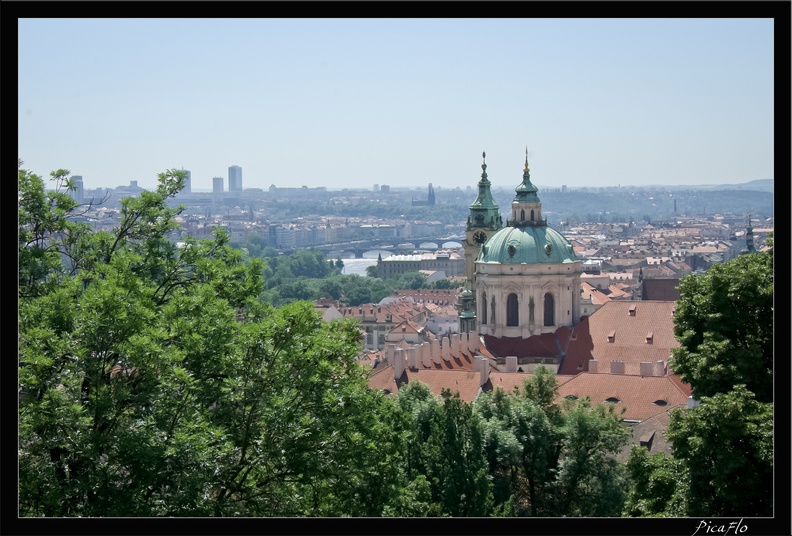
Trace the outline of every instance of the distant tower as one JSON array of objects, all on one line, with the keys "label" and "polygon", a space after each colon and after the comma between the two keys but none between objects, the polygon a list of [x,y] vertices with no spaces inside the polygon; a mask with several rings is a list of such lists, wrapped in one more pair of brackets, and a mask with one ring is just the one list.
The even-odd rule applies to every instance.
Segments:
[{"label": "distant tower", "polygon": [[242,187],[242,168],[236,165],[233,165],[228,168],[229,192],[241,192],[243,188]]},{"label": "distant tower", "polygon": [[223,178],[221,177],[214,177],[213,180],[213,193],[221,193],[224,191],[223,188]]},{"label": "distant tower", "polygon": [[435,206],[435,195],[433,187],[431,183],[429,183],[427,201],[412,199],[412,206]]},{"label": "distant tower", "polygon": [[191,171],[183,169],[178,170],[186,173],[185,181],[183,190],[180,192],[187,194],[191,193]]},{"label": "distant tower", "polygon": [[746,232],[746,242],[745,249],[741,250],[740,254],[756,253],[756,249],[754,245],[753,238],[753,231],[751,223],[751,215],[749,214],[747,231]]},{"label": "distant tower", "polygon": [[79,175],[75,175],[70,178],[73,183],[76,189],[68,194],[79,204],[83,204],[83,177]]}]

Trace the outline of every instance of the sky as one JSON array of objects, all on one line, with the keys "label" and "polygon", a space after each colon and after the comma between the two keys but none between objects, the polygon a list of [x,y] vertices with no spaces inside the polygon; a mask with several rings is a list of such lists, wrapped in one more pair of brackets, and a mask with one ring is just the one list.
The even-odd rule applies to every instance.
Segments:
[{"label": "sky", "polygon": [[44,177],[60,167],[83,177],[84,188],[113,188],[134,182],[146,189],[155,188],[158,174],[173,168],[191,170],[193,191],[211,190],[213,177],[222,177],[228,190],[228,166],[241,166],[244,188],[295,187],[370,188],[377,185],[447,188],[477,186],[484,152],[492,186],[512,188],[520,184],[526,151],[533,183],[540,187],[733,184],[774,177],[774,24],[771,18],[636,19],[582,18],[296,18],[292,19],[20,18],[18,22],[18,155],[26,168]]}]

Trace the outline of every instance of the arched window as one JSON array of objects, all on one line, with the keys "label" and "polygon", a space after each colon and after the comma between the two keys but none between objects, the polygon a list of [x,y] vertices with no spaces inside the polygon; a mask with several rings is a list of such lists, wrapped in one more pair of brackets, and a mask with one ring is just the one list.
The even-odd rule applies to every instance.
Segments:
[{"label": "arched window", "polygon": [[553,297],[550,293],[546,293],[544,297],[544,326],[554,326],[554,301]]},{"label": "arched window", "polygon": [[487,313],[488,315],[487,307],[486,294],[487,293],[483,292],[481,301],[482,305],[482,309],[481,316],[482,320],[481,323],[483,324],[487,324]]},{"label": "arched window", "polygon": [[534,210],[531,210],[530,217],[532,222],[534,219]]},{"label": "arched window", "polygon": [[490,323],[494,325],[496,321],[495,318],[495,306],[496,306],[495,302],[495,298],[493,297],[491,301],[490,318]]},{"label": "arched window", "polygon": [[510,293],[507,299],[507,326],[519,326],[518,300],[518,296],[514,293]]},{"label": "arched window", "polygon": [[525,211],[523,210],[521,210],[521,221],[524,221],[525,219]]}]

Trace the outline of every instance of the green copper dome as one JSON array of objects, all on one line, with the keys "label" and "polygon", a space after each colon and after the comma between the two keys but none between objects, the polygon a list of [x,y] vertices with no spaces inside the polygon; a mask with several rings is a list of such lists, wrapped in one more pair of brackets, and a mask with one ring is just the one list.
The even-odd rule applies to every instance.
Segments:
[{"label": "green copper dome", "polygon": [[480,251],[476,262],[510,264],[529,264],[542,263],[551,264],[575,262],[577,259],[572,246],[565,237],[550,227],[544,226],[529,226],[525,227],[507,227],[498,231],[489,238]]}]

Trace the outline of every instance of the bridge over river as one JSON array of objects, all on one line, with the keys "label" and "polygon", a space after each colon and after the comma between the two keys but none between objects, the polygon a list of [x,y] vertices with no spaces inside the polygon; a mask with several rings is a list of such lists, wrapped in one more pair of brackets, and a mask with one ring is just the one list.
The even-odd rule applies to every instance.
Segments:
[{"label": "bridge over river", "polygon": [[[313,246],[309,248],[323,251],[329,258],[363,258],[366,252],[377,250],[389,251],[393,254],[408,254],[418,250],[425,251],[435,251],[441,249],[453,249],[462,247],[462,237],[455,236],[437,238],[433,237],[412,238],[408,239],[400,238],[383,239],[381,238]],[[285,252],[288,250],[279,250]]]}]

